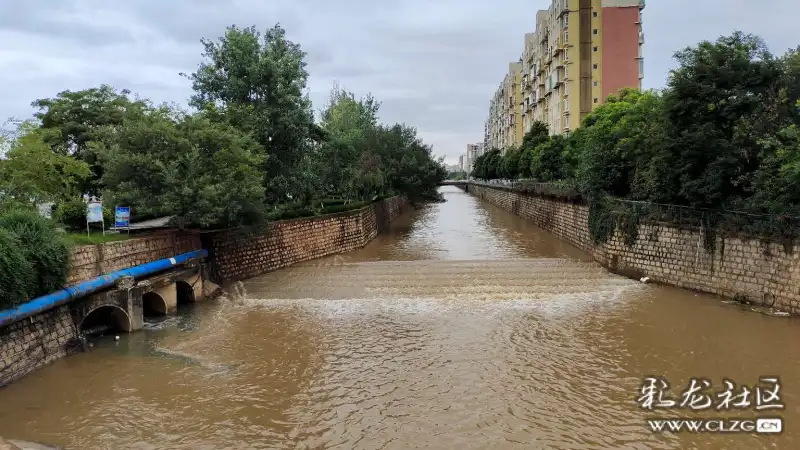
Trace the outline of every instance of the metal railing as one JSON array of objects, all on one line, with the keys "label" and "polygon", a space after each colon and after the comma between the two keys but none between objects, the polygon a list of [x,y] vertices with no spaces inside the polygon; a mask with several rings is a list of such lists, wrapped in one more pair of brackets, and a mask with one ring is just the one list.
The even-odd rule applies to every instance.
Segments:
[{"label": "metal railing", "polygon": [[733,210],[702,208],[678,205],[620,199],[610,199],[620,212],[627,212],[638,218],[640,222],[664,222],[686,226],[697,227],[712,227],[716,229],[740,233],[753,236],[786,239],[797,239],[800,235],[800,216],[786,215],[762,214]]},{"label": "metal railing", "polygon": [[[636,218],[639,223],[669,223],[683,226],[711,228],[753,236],[787,241],[800,239],[800,216],[789,215],[763,214],[734,210],[703,208],[679,205],[630,200],[615,198],[608,198],[617,216],[625,215]],[[575,200],[582,199],[580,191],[575,184],[567,182],[548,183],[531,180],[469,180],[470,184],[491,187],[504,187],[521,193]]]}]

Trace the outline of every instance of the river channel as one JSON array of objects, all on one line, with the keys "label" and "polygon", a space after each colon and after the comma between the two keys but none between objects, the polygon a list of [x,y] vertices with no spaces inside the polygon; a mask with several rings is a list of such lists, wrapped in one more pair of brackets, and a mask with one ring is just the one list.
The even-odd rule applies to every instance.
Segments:
[{"label": "river channel", "polygon": [[[455,187],[442,187],[446,201],[405,214],[364,249],[304,263],[232,285],[224,298],[185,309],[163,321],[148,323],[145,331],[97,342],[93,351],[60,360],[0,390],[0,436],[73,449],[468,449],[753,449],[800,449],[800,321],[758,314],[712,296],[634,281],[606,272],[585,254],[510,213],[472,197]],[[724,377],[738,384],[756,385],[762,376],[780,376],[780,409],[756,410],[753,396],[750,408],[693,411],[679,408],[649,411],[637,403],[645,376],[664,376],[676,401],[694,376],[709,379],[717,393]],[[687,417],[711,419],[783,418],[782,433],[653,433],[646,419]]]}]

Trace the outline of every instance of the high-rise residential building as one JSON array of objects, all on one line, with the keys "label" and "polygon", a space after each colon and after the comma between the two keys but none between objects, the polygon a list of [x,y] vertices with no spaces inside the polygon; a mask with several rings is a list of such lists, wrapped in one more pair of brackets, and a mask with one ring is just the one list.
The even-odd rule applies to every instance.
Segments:
[{"label": "high-rise residential building", "polygon": [[463,154],[459,156],[458,165],[458,172],[462,172],[465,173],[469,171],[466,159],[466,156],[467,155]]},{"label": "high-rise residential building", "polygon": [[525,34],[523,52],[519,69],[519,99],[510,118],[522,127],[518,138],[515,130],[513,136],[508,129],[509,123],[497,120],[500,113],[509,111],[504,104],[497,105],[500,91],[504,98],[518,98],[515,94],[503,91],[508,85],[509,76],[504,80],[490,105],[490,113],[485,129],[486,145],[498,148],[517,145],[534,121],[541,121],[547,124],[551,134],[559,134],[578,128],[586,115],[603,103],[608,96],[626,87],[641,88],[641,81],[644,76],[642,50],[644,39],[642,29],[642,11],[645,6],[645,0],[553,0],[549,9],[537,11],[535,32]]},{"label": "high-rise residential building", "polygon": [[490,103],[489,114],[485,128],[485,146],[489,149],[499,149],[503,151],[508,147],[517,146],[522,142],[523,128],[518,106],[522,100],[522,62],[509,63],[509,70]]},{"label": "high-rise residential building", "polygon": [[475,144],[468,144],[467,149],[466,158],[468,170],[465,172],[471,172],[474,165],[475,160],[484,153],[484,143],[477,143]]}]

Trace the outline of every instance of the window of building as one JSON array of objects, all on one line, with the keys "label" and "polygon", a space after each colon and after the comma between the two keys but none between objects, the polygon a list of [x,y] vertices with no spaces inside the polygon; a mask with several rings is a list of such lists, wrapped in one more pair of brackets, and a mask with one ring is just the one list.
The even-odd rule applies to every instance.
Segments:
[{"label": "window of building", "polygon": [[594,46],[593,49],[594,52],[597,52],[598,50],[598,46]]},{"label": "window of building", "polygon": [[598,69],[598,64],[593,64],[593,69],[596,69],[594,70]]},{"label": "window of building", "polygon": [[593,101],[596,105],[598,102],[598,98],[594,98]]},{"label": "window of building", "polygon": [[593,84],[596,88],[599,84],[599,83],[598,81],[594,81]]},{"label": "window of building", "polygon": [[593,29],[593,34],[596,35],[598,34],[598,29]]},{"label": "window of building", "polygon": [[594,12],[593,13],[593,17],[598,17],[598,13],[596,11]]}]

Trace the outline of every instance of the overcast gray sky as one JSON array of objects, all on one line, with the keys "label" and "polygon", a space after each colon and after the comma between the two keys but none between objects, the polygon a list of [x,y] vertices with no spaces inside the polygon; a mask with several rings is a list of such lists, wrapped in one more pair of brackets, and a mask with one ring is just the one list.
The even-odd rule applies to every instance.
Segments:
[{"label": "overcast gray sky", "polygon": [[[371,92],[383,103],[380,114],[384,122],[405,122],[416,126],[437,154],[447,156],[447,163],[454,163],[470,142],[481,141],[489,100],[507,69],[508,62],[518,59],[523,47],[523,34],[534,29],[536,10],[548,7],[550,0],[408,0],[389,2],[366,0],[132,0],[8,0],[0,3],[0,117],[28,118],[33,112],[29,103],[36,98],[53,96],[64,89],[77,90],[106,84],[129,89],[153,100],[184,103],[190,92],[189,83],[177,73],[194,71],[201,58],[200,37],[218,38],[229,24],[267,28],[280,21],[291,40],[299,42],[308,54],[309,91],[317,109],[323,105],[335,78],[343,87],[360,95]],[[761,35],[776,54],[800,43],[796,31],[799,0],[649,0],[644,12],[646,88],[663,87],[675,50],[737,29]]]}]

